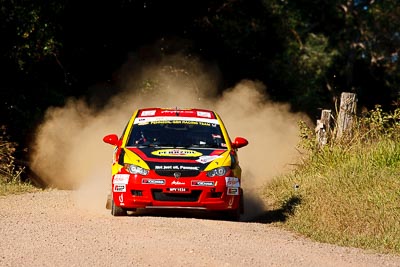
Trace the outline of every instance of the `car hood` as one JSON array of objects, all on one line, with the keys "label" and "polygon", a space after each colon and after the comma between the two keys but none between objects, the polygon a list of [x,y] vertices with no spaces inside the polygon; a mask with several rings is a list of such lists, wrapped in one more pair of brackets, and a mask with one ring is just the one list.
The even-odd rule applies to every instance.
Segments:
[{"label": "car hood", "polygon": [[230,166],[231,162],[230,154],[228,150],[224,149],[196,148],[177,148],[155,147],[132,147],[130,148],[126,148],[126,153],[128,157],[132,153],[141,158],[151,169],[160,170],[197,170],[201,171],[223,166]]}]

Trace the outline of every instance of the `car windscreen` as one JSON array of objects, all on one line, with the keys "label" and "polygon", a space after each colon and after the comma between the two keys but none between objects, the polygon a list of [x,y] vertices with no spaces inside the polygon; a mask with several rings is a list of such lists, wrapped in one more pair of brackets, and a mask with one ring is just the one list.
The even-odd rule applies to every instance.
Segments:
[{"label": "car windscreen", "polygon": [[134,124],[127,142],[127,146],[154,146],[177,147],[189,147],[212,148],[226,148],[226,143],[225,141],[219,125],[215,123],[191,120],[155,120],[153,121],[139,122]]}]

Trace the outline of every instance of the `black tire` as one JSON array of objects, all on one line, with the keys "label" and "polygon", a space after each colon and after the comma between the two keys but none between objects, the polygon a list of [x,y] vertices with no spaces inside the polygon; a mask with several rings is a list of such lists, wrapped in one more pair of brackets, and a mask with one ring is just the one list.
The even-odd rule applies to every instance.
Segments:
[{"label": "black tire", "polygon": [[124,209],[120,207],[116,206],[113,200],[111,200],[111,214],[114,216],[125,216],[127,215],[127,211]]},{"label": "black tire", "polygon": [[240,221],[240,210],[239,208],[235,210],[224,211],[223,214],[223,219],[229,221]]},{"label": "black tire", "polygon": [[244,198],[243,191],[244,190],[240,189],[240,196],[239,205],[237,209],[235,210],[224,211],[223,217],[225,220],[232,221],[240,221],[241,215],[242,214],[244,214]]},{"label": "black tire", "polygon": [[240,214],[244,214],[245,209],[244,200],[244,196],[243,189],[240,189],[240,200],[239,204]]},{"label": "black tire", "polygon": [[112,202],[111,195],[107,195],[106,205],[106,209],[111,210],[112,206]]}]

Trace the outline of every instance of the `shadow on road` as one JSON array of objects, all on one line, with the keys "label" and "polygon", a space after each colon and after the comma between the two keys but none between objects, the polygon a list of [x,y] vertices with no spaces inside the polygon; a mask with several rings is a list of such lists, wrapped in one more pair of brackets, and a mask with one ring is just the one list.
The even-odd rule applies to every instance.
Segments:
[{"label": "shadow on road", "polygon": [[213,211],[208,211],[184,209],[151,209],[141,209],[134,212],[128,213],[128,215],[138,217],[156,217],[179,218],[185,218],[198,219],[215,220],[219,220],[223,221],[224,220],[231,221],[224,216],[221,212],[216,211],[212,212]]},{"label": "shadow on road", "polygon": [[[174,209],[141,209],[134,212],[129,212],[127,215],[137,217],[156,217],[179,218],[203,219],[210,220],[231,221],[224,216],[221,212],[214,212],[198,210]],[[280,222],[284,222],[294,211],[297,205],[301,204],[301,199],[298,197],[293,197],[284,203],[281,208],[274,210],[269,210],[256,213],[258,214],[250,215],[245,213],[239,221],[242,222],[269,223]]]},{"label": "shadow on road", "polygon": [[296,196],[289,199],[283,204],[281,208],[275,210],[271,210],[267,211],[262,214],[255,217],[250,220],[252,222],[264,223],[285,222],[289,216],[293,214],[295,209],[301,202],[301,198]]}]

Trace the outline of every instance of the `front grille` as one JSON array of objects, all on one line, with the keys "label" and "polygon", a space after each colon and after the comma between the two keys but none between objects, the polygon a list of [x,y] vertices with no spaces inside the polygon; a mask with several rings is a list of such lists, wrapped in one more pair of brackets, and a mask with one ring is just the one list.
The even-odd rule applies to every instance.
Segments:
[{"label": "front grille", "polygon": [[153,199],[159,201],[167,201],[186,202],[197,202],[202,191],[200,190],[194,190],[189,194],[181,193],[183,194],[167,193],[163,193],[162,190],[157,189],[153,189],[152,192]]},{"label": "front grille", "polygon": [[131,190],[132,197],[133,196],[143,196],[142,190]]},{"label": "front grille", "polygon": [[174,177],[174,173],[179,173],[181,174],[180,177],[194,177],[199,175],[200,171],[196,170],[184,170],[180,171],[172,170],[158,170],[154,171],[160,176]]},{"label": "front grille", "polygon": [[213,198],[221,198],[222,194],[222,192],[211,192],[211,193],[210,197]]}]

